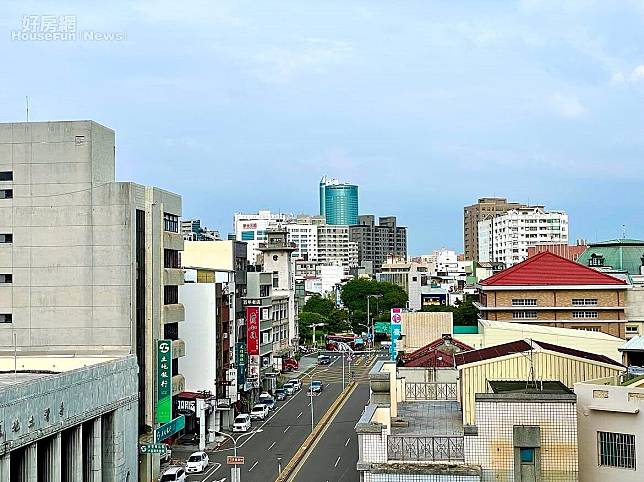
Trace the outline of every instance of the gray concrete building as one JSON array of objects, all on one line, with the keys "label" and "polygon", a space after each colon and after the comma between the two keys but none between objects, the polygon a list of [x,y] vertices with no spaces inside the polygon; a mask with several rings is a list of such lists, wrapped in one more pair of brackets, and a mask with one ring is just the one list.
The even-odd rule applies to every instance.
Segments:
[{"label": "gray concrete building", "polygon": [[124,357],[20,357],[15,360],[11,357],[0,357],[0,425],[2,429],[2,442],[0,446],[0,480],[15,482],[74,482],[137,481],[137,359],[131,355]]},{"label": "gray concrete building", "polygon": [[407,255],[407,227],[397,226],[397,220],[395,216],[380,217],[376,225],[374,215],[360,215],[358,219],[358,225],[353,225],[349,227],[350,241],[357,243],[358,251],[358,264],[363,266],[368,262],[372,262],[374,273],[380,272],[382,264],[390,257],[406,259]]},{"label": "gray concrete building", "polygon": [[178,301],[178,286],[184,282],[178,254],[184,246],[180,232],[181,196],[160,189],[127,182],[115,182],[115,132],[90,120],[0,124],[0,173],[0,189],[4,194],[0,200],[0,272],[6,275],[0,285],[0,354],[17,350],[21,355],[94,354],[119,355],[136,354],[139,370],[139,432],[146,442],[156,424],[156,339],[172,339],[173,349],[172,394],[182,392],[186,383],[179,373],[177,359],[185,354],[185,346],[178,336],[178,323],[184,319],[184,308]]}]

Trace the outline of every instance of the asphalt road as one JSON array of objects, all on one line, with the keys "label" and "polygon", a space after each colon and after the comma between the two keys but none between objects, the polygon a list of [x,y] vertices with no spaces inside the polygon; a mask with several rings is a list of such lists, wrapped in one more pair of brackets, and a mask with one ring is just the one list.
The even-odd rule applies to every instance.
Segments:
[{"label": "asphalt road", "polygon": [[356,466],[358,459],[358,453],[357,436],[355,432],[355,426],[369,400],[369,386],[368,382],[361,382],[342,407],[304,464],[295,477],[295,481],[316,482],[353,482],[359,480]]},{"label": "asphalt road", "polygon": [[[245,456],[245,463],[241,468],[241,480],[245,482],[266,482],[275,480],[278,474],[278,457],[281,458],[281,466],[285,466],[302,444],[311,431],[311,399],[307,393],[309,376],[302,378],[302,389],[278,404],[276,409],[266,421],[254,421],[252,431],[261,428],[262,432],[247,436],[241,439],[238,445],[237,456]],[[322,381],[325,387],[322,393],[313,397],[314,424],[316,424],[342,391],[342,358],[334,357],[331,366],[315,366],[313,379]],[[232,443],[228,440],[221,450],[208,451],[210,464],[205,473],[187,476],[190,482],[214,482],[223,480],[230,481],[230,467],[226,463],[226,456],[233,455]],[[351,370],[345,364],[345,381],[348,382],[352,370],[356,379],[365,380],[368,369],[365,365],[368,361],[366,357],[361,357],[352,364]],[[173,457],[185,460],[190,453],[182,452],[180,446],[173,448]],[[343,423],[351,432],[362,410],[360,409],[352,423]],[[355,392],[345,405],[354,406],[350,402],[356,399]],[[355,456],[357,462],[357,447],[354,440]],[[355,460],[352,471],[355,472]],[[359,401],[364,403],[363,396]],[[241,434],[232,434],[236,437]]]}]

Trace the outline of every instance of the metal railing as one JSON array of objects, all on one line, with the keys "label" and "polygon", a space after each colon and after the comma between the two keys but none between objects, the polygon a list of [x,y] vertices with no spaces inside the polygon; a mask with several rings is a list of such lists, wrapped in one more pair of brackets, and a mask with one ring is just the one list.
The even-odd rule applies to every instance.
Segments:
[{"label": "metal railing", "polygon": [[457,400],[457,387],[456,383],[425,382],[415,383],[405,382],[405,396],[406,400]]},{"label": "metal railing", "polygon": [[387,451],[388,461],[435,461],[439,462],[454,461],[464,461],[464,436],[399,436],[391,435],[387,437]]}]

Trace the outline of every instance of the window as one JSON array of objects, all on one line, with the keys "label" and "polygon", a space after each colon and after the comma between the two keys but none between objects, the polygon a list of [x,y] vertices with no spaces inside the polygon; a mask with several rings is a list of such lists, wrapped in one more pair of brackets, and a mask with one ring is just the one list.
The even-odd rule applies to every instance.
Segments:
[{"label": "window", "polygon": [[537,317],[537,312],[535,311],[514,311],[512,315],[513,319],[536,319]]},{"label": "window", "polygon": [[279,286],[279,273],[275,271],[274,271],[272,275],[272,284],[273,288],[278,288]]},{"label": "window", "polygon": [[255,239],[255,232],[253,231],[242,231],[241,235],[241,239],[244,241],[251,241]]},{"label": "window", "polygon": [[0,244],[7,243],[12,243],[13,241],[13,235],[11,234],[0,234]]},{"label": "window", "polygon": [[636,469],[635,444],[635,436],[631,434],[626,434],[607,432],[598,432],[598,457],[600,466],[606,466],[632,469]]},{"label": "window", "polygon": [[168,213],[164,213],[164,231],[179,233],[179,225],[178,216]]},{"label": "window", "polygon": [[599,327],[591,326],[580,326],[575,328],[576,329],[583,331],[600,332],[600,328]]},{"label": "window", "polygon": [[177,304],[178,302],[178,286],[164,286],[164,303],[165,305],[172,304]]},{"label": "window", "polygon": [[597,306],[599,300],[595,299],[583,298],[573,298],[572,301],[572,306]]},{"label": "window", "polygon": [[12,321],[12,314],[2,313],[0,313],[0,323],[11,323]]},{"label": "window", "polygon": [[604,258],[602,255],[598,255],[593,253],[590,258],[589,261],[589,266],[593,266],[595,267],[604,265]]},{"label": "window", "polygon": [[0,189],[0,199],[9,199],[13,198],[13,190],[11,189]]},{"label": "window", "polygon": [[164,268],[179,268],[180,264],[179,251],[176,250],[164,249]]},{"label": "window", "polygon": [[270,290],[270,285],[260,285],[259,294],[260,297],[265,297],[269,296]]},{"label": "window", "polygon": [[12,181],[13,179],[13,172],[11,171],[0,171],[0,181]]},{"label": "window", "polygon": [[630,334],[638,334],[639,332],[639,330],[637,326],[626,326],[625,331]]},{"label": "window", "polygon": [[12,274],[0,274],[0,284],[7,283],[12,283]]},{"label": "window", "polygon": [[572,314],[572,318],[575,319],[594,319],[598,318],[598,312],[596,311],[573,311]]},{"label": "window", "polygon": [[512,299],[512,306],[537,306],[537,300],[535,299]]},{"label": "window", "polygon": [[521,448],[520,451],[520,457],[521,463],[527,463],[531,464],[534,463],[534,455],[535,449],[533,448]]}]

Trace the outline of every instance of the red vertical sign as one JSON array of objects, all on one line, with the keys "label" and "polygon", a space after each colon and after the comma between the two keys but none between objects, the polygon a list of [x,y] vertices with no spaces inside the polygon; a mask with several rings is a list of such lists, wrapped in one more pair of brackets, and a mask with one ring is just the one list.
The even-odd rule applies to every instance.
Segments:
[{"label": "red vertical sign", "polygon": [[247,341],[247,355],[259,355],[259,338],[260,334],[259,317],[259,307],[246,307]]}]

